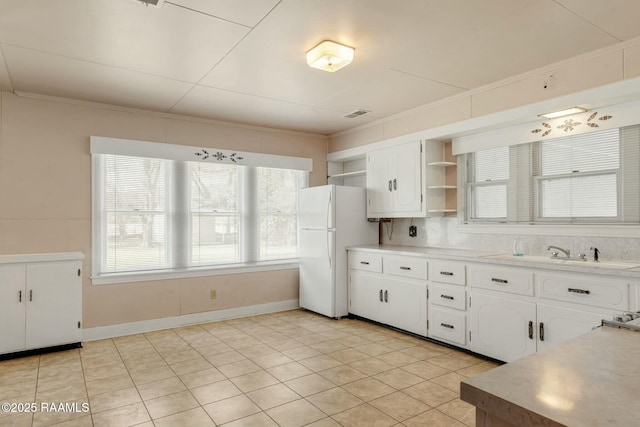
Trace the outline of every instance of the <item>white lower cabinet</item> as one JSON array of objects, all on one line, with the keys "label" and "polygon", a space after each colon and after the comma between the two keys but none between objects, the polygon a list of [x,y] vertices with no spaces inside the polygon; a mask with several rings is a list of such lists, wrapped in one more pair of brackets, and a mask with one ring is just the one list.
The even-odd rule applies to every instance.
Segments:
[{"label": "white lower cabinet", "polygon": [[418,258],[386,257],[382,260],[378,260],[373,257],[364,258],[360,253],[349,251],[349,313],[423,336],[427,335],[427,304],[426,261]]},{"label": "white lower cabinet", "polygon": [[506,297],[474,292],[471,300],[470,337],[471,335],[470,347],[472,351],[508,362],[554,345],[590,331],[601,324],[602,319],[611,317],[615,312],[604,309],[595,309],[587,307],[575,307],[561,306],[517,300]]},{"label": "white lower cabinet", "polygon": [[529,302],[480,293],[472,293],[470,311],[470,347],[472,351],[500,360],[508,362],[536,351],[536,336],[535,332],[536,320],[536,303]]},{"label": "white lower cabinet", "polygon": [[429,337],[438,340],[444,341],[458,346],[465,347],[467,343],[466,338],[466,314],[463,312],[458,312],[436,307],[429,305]]},{"label": "white lower cabinet", "polygon": [[4,354],[54,346],[77,343],[81,342],[82,289],[81,270],[83,261],[79,260],[67,260],[52,262],[21,262],[0,264],[0,348],[0,354]]},{"label": "white lower cabinet", "polygon": [[433,259],[427,257],[398,255],[390,251],[357,250],[349,250],[349,309],[350,313],[499,360],[509,362],[586,333],[601,325],[602,319],[611,319],[613,315],[640,308],[640,285],[639,281],[613,275],[583,273],[455,260]]},{"label": "white lower cabinet", "polygon": [[537,306],[537,319],[538,323],[537,332],[538,337],[537,346],[537,350],[541,350],[558,343],[574,338],[595,328],[601,325],[602,319],[611,318],[614,313],[606,310],[598,311],[586,311],[574,308],[562,307],[538,303]]}]

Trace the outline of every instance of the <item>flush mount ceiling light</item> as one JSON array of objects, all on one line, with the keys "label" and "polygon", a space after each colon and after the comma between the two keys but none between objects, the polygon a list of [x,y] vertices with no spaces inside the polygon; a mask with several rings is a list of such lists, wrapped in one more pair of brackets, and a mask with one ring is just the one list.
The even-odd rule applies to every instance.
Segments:
[{"label": "flush mount ceiling light", "polygon": [[306,53],[306,59],[309,66],[330,72],[334,72],[346,66],[353,60],[354,54],[354,48],[337,43],[329,40],[324,40]]},{"label": "flush mount ceiling light", "polygon": [[573,107],[568,109],[547,113],[538,115],[541,117],[547,118],[548,119],[552,119],[564,116],[580,113],[588,111],[584,108],[578,107]]}]

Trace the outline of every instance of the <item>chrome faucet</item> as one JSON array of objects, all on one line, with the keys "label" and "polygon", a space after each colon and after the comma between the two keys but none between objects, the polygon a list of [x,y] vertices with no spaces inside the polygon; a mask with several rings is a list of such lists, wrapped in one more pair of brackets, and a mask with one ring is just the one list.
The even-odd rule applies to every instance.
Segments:
[{"label": "chrome faucet", "polygon": [[[565,249],[555,246],[550,246],[552,245],[548,246],[547,250],[556,249],[564,253],[566,258],[570,258],[570,250],[568,249],[565,250]],[[551,258],[558,258],[559,252],[557,252],[553,251],[555,252],[551,252]]]}]

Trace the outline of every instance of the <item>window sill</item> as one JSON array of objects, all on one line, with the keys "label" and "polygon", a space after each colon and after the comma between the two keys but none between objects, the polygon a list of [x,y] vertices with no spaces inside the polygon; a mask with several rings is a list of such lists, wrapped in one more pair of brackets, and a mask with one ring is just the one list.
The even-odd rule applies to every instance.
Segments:
[{"label": "window sill", "polygon": [[283,260],[218,266],[194,267],[187,269],[172,269],[156,271],[148,271],[105,274],[91,277],[93,285],[101,285],[125,283],[163,280],[185,278],[246,273],[290,269],[297,269],[299,264],[297,259],[292,260]]},{"label": "window sill", "polygon": [[508,234],[533,235],[552,235],[567,236],[590,237],[617,237],[640,238],[640,226],[634,224],[622,225],[568,224],[564,225],[556,224],[537,224],[533,225],[529,224],[479,224],[458,224],[458,232],[465,233]]}]

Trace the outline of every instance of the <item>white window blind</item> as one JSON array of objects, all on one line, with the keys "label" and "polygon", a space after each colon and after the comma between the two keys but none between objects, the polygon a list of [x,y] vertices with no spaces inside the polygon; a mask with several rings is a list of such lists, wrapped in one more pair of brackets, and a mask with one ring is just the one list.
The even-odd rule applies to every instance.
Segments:
[{"label": "white window blind", "polygon": [[104,209],[106,227],[104,239],[104,272],[116,272],[164,268],[168,267],[166,177],[167,171],[167,162],[163,160],[118,156],[107,156],[104,160],[105,177],[104,200]]},{"label": "white window blind", "polygon": [[469,187],[471,212],[471,219],[481,220],[507,218],[507,184],[509,176],[509,147],[501,147],[475,153],[472,159],[471,166],[473,170]]},{"label": "white window blind", "polygon": [[[94,280],[127,273],[173,274],[192,270],[198,275],[202,275],[203,268],[255,268],[297,258],[297,190],[307,184],[309,159],[227,151],[133,141],[123,144],[118,140],[112,145],[109,138],[97,138],[97,143],[92,145]],[[149,157],[134,156],[130,153],[153,155]],[[244,166],[245,156],[251,157]],[[160,156],[155,157],[154,146]],[[116,154],[121,149],[127,154]]]},{"label": "white window blind", "polygon": [[238,181],[238,173],[239,167],[224,165],[200,163],[189,163],[190,169],[190,183],[191,191],[190,210],[191,232],[191,265],[199,265],[232,263],[239,262],[239,226],[238,198],[239,194]]},{"label": "white window blind", "polygon": [[536,210],[538,218],[618,218],[618,174],[621,166],[620,157],[620,129],[613,129],[604,131],[561,138],[535,143],[533,168],[538,205]]},{"label": "white window blind", "polygon": [[466,197],[468,201],[464,216],[465,222],[555,223],[640,224],[640,125],[564,137],[527,144],[514,145],[468,154]]},{"label": "white window blind", "polygon": [[299,175],[293,171],[281,169],[263,168],[258,168],[259,194],[258,198],[260,245],[260,260],[270,260],[297,257],[297,190],[300,186]]}]

